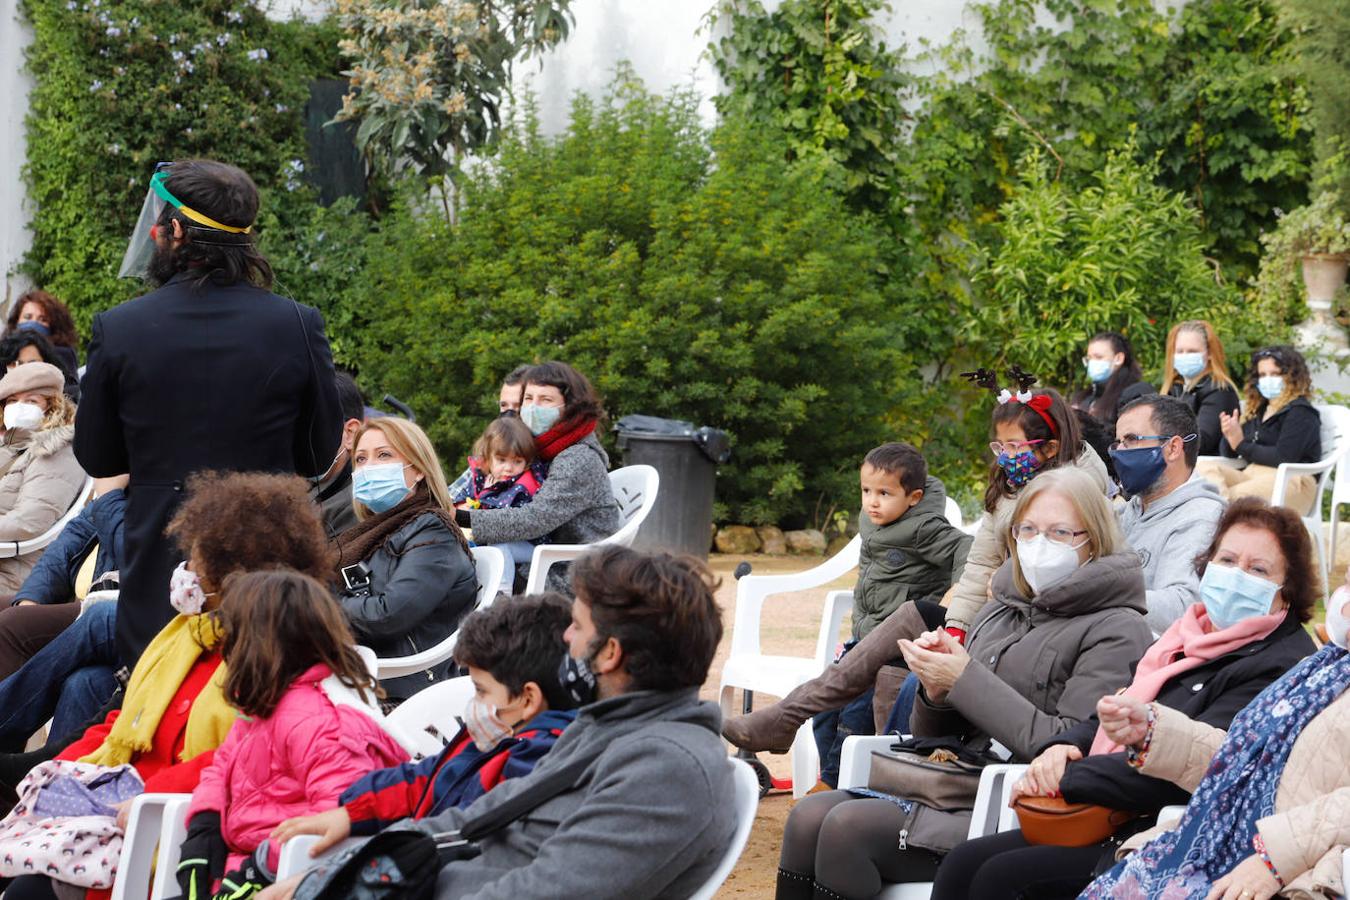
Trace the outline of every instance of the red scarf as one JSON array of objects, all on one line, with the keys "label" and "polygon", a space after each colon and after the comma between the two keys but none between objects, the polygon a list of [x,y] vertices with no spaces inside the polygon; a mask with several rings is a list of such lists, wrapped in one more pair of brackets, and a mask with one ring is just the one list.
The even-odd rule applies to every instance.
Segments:
[{"label": "red scarf", "polygon": [[537,452],[544,461],[551,461],[564,450],[582,440],[593,432],[597,425],[597,419],[589,418],[576,422],[561,421],[552,428],[535,438]]},{"label": "red scarf", "polygon": [[[1195,603],[1147,650],[1137,667],[1133,682],[1122,693],[1143,702],[1152,702],[1166,683],[1187,671],[1251,643],[1265,639],[1285,620],[1289,610],[1244,619],[1226,629],[1217,629],[1212,626],[1202,603]],[[1089,755],[1117,752],[1123,748],[1111,741],[1099,726]]]}]

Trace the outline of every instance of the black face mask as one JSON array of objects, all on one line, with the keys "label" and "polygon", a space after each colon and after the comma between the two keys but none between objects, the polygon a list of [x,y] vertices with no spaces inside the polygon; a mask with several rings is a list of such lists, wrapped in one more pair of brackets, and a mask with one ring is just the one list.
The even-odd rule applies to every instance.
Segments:
[{"label": "black face mask", "polygon": [[559,681],[563,691],[573,700],[578,707],[587,705],[595,701],[598,689],[595,675],[590,666],[594,653],[582,661],[571,656],[570,652],[565,650],[558,671]]},{"label": "black face mask", "polygon": [[519,414],[518,410],[512,409],[509,409],[500,411],[498,418],[519,418]]}]

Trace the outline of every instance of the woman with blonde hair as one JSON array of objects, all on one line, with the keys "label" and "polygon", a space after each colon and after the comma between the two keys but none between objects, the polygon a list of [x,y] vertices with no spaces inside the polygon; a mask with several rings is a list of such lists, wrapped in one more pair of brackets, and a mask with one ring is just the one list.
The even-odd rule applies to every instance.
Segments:
[{"label": "woman with blonde hair", "polygon": [[[429,438],[418,425],[392,416],[370,420],[356,435],[353,454],[353,503],[359,523],[335,537],[339,599],[359,642],[372,648],[380,658],[411,655],[431,647],[448,637],[473,607],[477,591],[476,573],[467,542],[455,523],[444,473]],[[449,676],[452,664],[449,660],[423,672],[380,682],[393,705],[431,683]]]},{"label": "woman with blonde hair", "polygon": [[1239,408],[1237,389],[1228,371],[1223,347],[1211,324],[1203,320],[1186,320],[1175,325],[1168,334],[1160,393],[1177,398],[1185,402],[1198,419],[1198,453],[1203,456],[1214,456],[1220,453],[1221,434],[1220,414],[1235,414]]},{"label": "woman with blonde hair", "polygon": [[[965,648],[943,629],[899,642],[900,651],[921,685],[911,718],[911,752],[983,765],[1010,755],[1011,761],[1029,762],[1048,739],[1092,715],[1097,699],[1130,683],[1130,669],[1153,639],[1144,619],[1145,595],[1140,559],[1129,549],[1101,489],[1090,475],[1066,466],[1041,474],[1019,493],[1004,539],[1010,554],[991,580],[992,599],[974,620]],[[975,786],[955,778],[939,792],[947,795],[946,809],[937,809],[905,793],[904,767],[873,765],[873,772],[887,769],[900,776],[889,783],[809,795],[794,808],[785,828],[778,879],[778,899],[837,896],[848,900],[875,896],[886,883],[932,881],[939,862],[968,832]],[[951,802],[958,790],[969,791],[963,803]]]},{"label": "woman with blonde hair", "polygon": [[[15,367],[0,379],[0,403],[3,407],[4,435],[0,445],[0,541],[15,542],[36,537],[52,527],[76,500],[86,478],[72,450],[75,406],[63,393],[64,377],[60,369],[47,363],[31,363]],[[0,593],[15,594],[42,552],[38,551],[0,561]]]},{"label": "woman with blonde hair", "polygon": [[[1228,500],[1251,496],[1270,501],[1280,463],[1313,463],[1322,457],[1320,413],[1311,404],[1311,377],[1302,355],[1290,345],[1262,347],[1252,355],[1245,391],[1243,415],[1220,415],[1223,440],[1220,448],[1222,457],[1240,459],[1247,464],[1242,469],[1219,463],[1209,463],[1197,468],[1197,473],[1216,483]],[[1316,480],[1310,475],[1295,475],[1289,480],[1283,504],[1301,514],[1308,514],[1316,495]]]}]

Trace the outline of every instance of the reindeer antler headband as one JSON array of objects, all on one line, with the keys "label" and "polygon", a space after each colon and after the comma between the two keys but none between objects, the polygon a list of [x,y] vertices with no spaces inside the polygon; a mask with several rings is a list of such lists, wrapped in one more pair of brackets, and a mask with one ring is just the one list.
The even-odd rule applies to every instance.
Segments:
[{"label": "reindeer antler headband", "polygon": [[1001,405],[1014,401],[1033,410],[1045,421],[1052,435],[1058,436],[1058,430],[1053,420],[1048,414],[1053,402],[1048,394],[1033,395],[1031,388],[1039,378],[1017,366],[1012,366],[1008,372],[1008,377],[1018,386],[1015,394],[1006,388],[999,388],[997,372],[982,367],[974,371],[961,373],[961,377],[966,378],[976,385],[991,391]]}]

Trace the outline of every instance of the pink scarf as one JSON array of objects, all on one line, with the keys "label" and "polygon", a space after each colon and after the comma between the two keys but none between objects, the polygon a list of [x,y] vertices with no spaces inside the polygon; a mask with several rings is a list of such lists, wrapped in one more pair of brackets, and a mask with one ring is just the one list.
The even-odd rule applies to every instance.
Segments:
[{"label": "pink scarf", "polygon": [[[1122,693],[1145,703],[1153,701],[1167,682],[1204,663],[1269,636],[1286,618],[1287,610],[1261,616],[1250,617],[1222,630],[1209,630],[1212,626],[1202,603],[1195,603],[1147,650],[1137,667],[1133,682]],[[1118,752],[1123,747],[1112,742],[1099,727],[1090,751],[1090,756]]]}]

